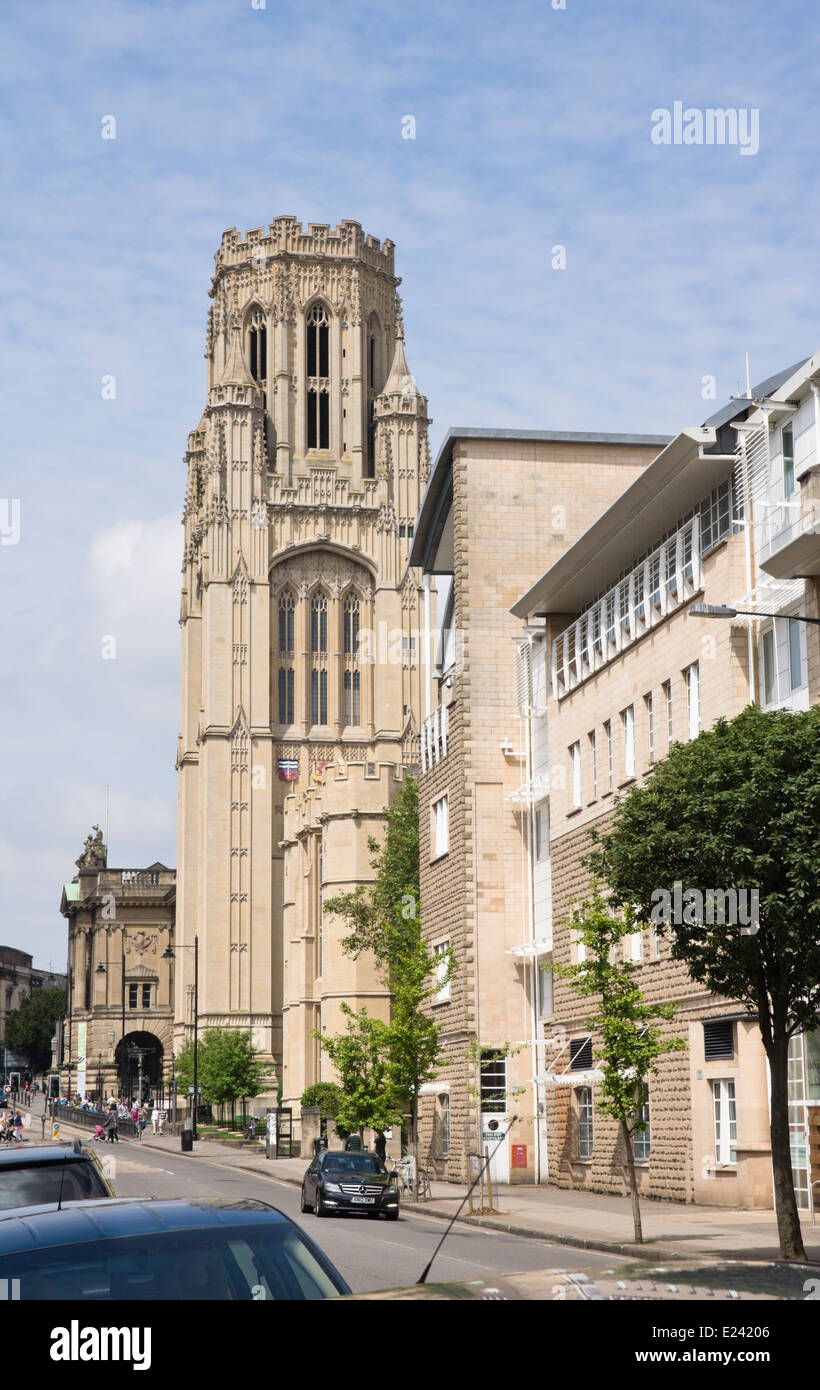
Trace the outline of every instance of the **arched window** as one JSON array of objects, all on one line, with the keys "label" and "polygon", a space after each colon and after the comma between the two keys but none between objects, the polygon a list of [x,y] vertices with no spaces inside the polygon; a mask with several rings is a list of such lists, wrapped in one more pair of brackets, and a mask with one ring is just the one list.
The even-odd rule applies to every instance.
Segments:
[{"label": "arched window", "polygon": [[251,375],[258,383],[265,383],[267,376],[267,342],[265,317],[261,309],[257,308],[253,311],[248,324],[248,355]]},{"label": "arched window", "polygon": [[378,356],[379,322],[374,313],[368,321],[367,336],[367,391],[366,398],[367,420],[367,444],[364,465],[364,477],[375,477],[375,400],[380,384],[378,377]]},{"label": "arched window", "polygon": [[292,668],[280,667],[278,675],[278,718],[280,724],[292,724],[294,720],[294,672]]},{"label": "arched window", "polygon": [[278,649],[281,654],[292,655],[295,649],[294,630],[295,600],[292,590],[287,589],[280,595],[278,607]]},{"label": "arched window", "polygon": [[322,590],[318,590],[313,597],[311,607],[311,650],[313,654],[327,654],[327,597]]},{"label": "arched window", "polygon": [[361,722],[361,684],[359,666],[360,599],[357,593],[351,592],[345,599],[343,607],[343,636],[344,658],[343,692],[344,700],[344,726],[358,726]]},{"label": "arched window", "polygon": [[328,449],[330,445],[330,380],[329,357],[329,317],[324,305],[318,303],[313,305],[307,316],[306,325],[306,374],[308,379],[307,400],[307,449]]}]

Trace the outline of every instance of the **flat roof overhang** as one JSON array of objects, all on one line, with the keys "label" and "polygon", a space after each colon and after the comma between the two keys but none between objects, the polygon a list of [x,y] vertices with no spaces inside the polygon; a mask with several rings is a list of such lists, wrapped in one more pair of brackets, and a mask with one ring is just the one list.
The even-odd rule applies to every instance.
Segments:
[{"label": "flat roof overhang", "polygon": [[579,613],[609,582],[627,569],[634,557],[690,511],[730,473],[734,456],[701,452],[715,444],[716,430],[703,426],[684,431],[677,435],[587,531],[561,556],[510,610],[515,616],[525,621],[549,613]]}]

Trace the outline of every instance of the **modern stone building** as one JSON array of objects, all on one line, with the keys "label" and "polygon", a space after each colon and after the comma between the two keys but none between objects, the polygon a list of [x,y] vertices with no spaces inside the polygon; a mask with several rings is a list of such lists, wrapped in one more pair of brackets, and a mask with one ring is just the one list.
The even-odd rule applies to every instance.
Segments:
[{"label": "modern stone building", "polygon": [[367,836],[377,832],[392,790],[417,757],[419,591],[406,566],[415,518],[428,471],[427,406],[406,365],[393,243],[365,235],[357,222],[303,227],[292,217],[277,217],[268,229],[225,233],[217,253],[206,345],[208,401],[188,444],[182,596],[182,716],[177,763],[179,776],[176,1040],[188,1031],[185,986],[191,977],[190,946],[199,938],[199,1024],[246,1027],[269,1064],[269,1092],[297,1110],[303,1087],[320,1078],[323,1066],[314,1032],[338,1029],[340,1001],[387,1016],[388,1000],[368,960],[348,961],[337,950],[337,925],[323,921],[322,899],[370,880]]},{"label": "modern stone building", "polygon": [[541,1172],[532,1030],[523,982],[535,892],[541,911],[545,903],[544,856],[535,874],[527,858],[531,800],[522,790],[529,777],[517,682],[520,625],[508,609],[541,572],[544,551],[557,559],[643,471],[667,440],[661,437],[502,430],[457,429],[447,434],[423,498],[410,560],[424,576],[426,627],[437,630],[438,640],[425,646],[420,792],[422,926],[433,951],[452,946],[456,972],[432,1005],[449,1063],[421,1097],[421,1151],[424,1164],[458,1181],[464,1177],[464,1153],[495,1146],[514,1114],[520,1117],[492,1161],[497,1178],[530,1181]]},{"label": "modern stone building", "polygon": [[[549,792],[548,878],[554,959],[563,965],[583,959],[567,925],[573,904],[585,896],[590,883],[583,863],[590,827],[607,828],[615,798],[644,776],[675,740],[686,740],[755,701],[765,708],[805,709],[820,698],[820,629],[789,618],[817,615],[820,544],[816,519],[820,457],[820,361],[820,355],[763,383],[697,428],[677,435],[643,472],[544,573],[512,610],[528,625],[522,639],[539,696],[528,739],[535,779]],[[688,1051],[663,1055],[645,1102],[646,1131],[635,1138],[640,1190],[658,1197],[749,1207],[772,1207],[772,1193],[766,1060],[757,1026],[742,1006],[709,994],[671,959],[668,942],[646,929],[629,938],[624,951],[639,967],[639,984],[651,1001],[679,1000],[678,1016],[665,1030],[686,1040]],[[531,1028],[536,1034],[538,1100],[547,1113],[547,1178],[560,1186],[626,1191],[624,1161],[615,1124],[597,1110],[596,1038],[585,1029],[589,1007],[559,979],[542,1009],[531,979],[527,999]],[[808,1181],[820,1175],[820,1033],[794,1037],[790,1052],[792,1159],[799,1206],[808,1207]],[[772,615],[719,621],[689,615],[693,601]],[[533,927],[531,954],[543,965],[536,932]]]},{"label": "modern stone building", "polygon": [[[62,1093],[138,1095],[141,1077],[143,1094],[166,1091],[172,1072],[174,973],[175,960],[163,955],[174,943],[175,871],[158,862],[145,869],[109,869],[101,831],[95,826],[76,862],[78,873],[63,888],[60,910],[68,922],[68,978],[67,1011],[58,1066]],[[185,1018],[193,1020],[192,984],[184,977],[181,991]]]}]

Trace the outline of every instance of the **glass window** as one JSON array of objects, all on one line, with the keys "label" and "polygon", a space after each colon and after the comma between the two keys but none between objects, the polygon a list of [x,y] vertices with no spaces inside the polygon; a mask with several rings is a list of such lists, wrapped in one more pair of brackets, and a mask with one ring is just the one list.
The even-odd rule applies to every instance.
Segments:
[{"label": "glass window", "polygon": [[591,1159],[593,1155],[594,1132],[592,1090],[588,1087],[578,1088],[576,1093],[578,1110],[578,1149],[579,1159],[586,1160]]},{"label": "glass window", "polygon": [[552,969],[543,968],[544,962],[539,961],[537,965],[538,985],[538,1013],[540,1018],[551,1018],[554,1013],[554,979]]},{"label": "glass window", "polygon": [[136,984],[129,984],[128,989],[128,1003],[129,1009],[137,1009],[139,1002],[139,986]]},{"label": "glass window", "polygon": [[663,682],[662,689],[664,696],[666,713],[667,746],[671,747],[673,740],[673,705],[671,681]]},{"label": "glass window", "polygon": [[311,674],[311,722],[315,725],[327,725],[327,670],[314,668]]},{"label": "glass window", "polygon": [[448,1157],[450,1146],[450,1098],[448,1093],[444,1092],[438,1096],[440,1136],[440,1153],[442,1157]]},{"label": "glass window", "polygon": [[795,490],[793,426],[789,425],[782,429],[783,473],[784,495],[786,499],[790,498]]},{"label": "glass window", "polygon": [[718,1164],[736,1164],[736,1153],[737,1133],[735,1084],[734,1080],[716,1080],[711,1082],[713,1101],[713,1113],[715,1144],[715,1159]]},{"label": "glass window", "polygon": [[278,612],[279,622],[279,653],[292,655],[295,649],[294,640],[294,619],[295,601],[292,592],[286,590],[279,598]]},{"label": "glass window", "polygon": [[699,670],[698,663],[694,663],[684,671],[687,706],[687,719],[688,735],[690,739],[694,739],[700,731]]},{"label": "glass window", "polygon": [[351,594],[345,599],[343,612],[344,622],[344,654],[358,657],[360,613],[360,602],[357,595]]},{"label": "glass window", "polygon": [[569,750],[570,755],[572,786],[572,801],[573,807],[580,807],[582,802],[581,767],[581,757],[580,742],[575,742]]},{"label": "glass window", "polygon": [[801,623],[792,619],[789,622],[789,651],[790,689],[794,691],[803,685],[803,667],[801,645]]},{"label": "glass window", "polygon": [[606,640],[609,646],[615,645],[615,593],[608,594],[604,601],[605,623],[605,628]]},{"label": "glass window", "polygon": [[650,1145],[651,1141],[650,1128],[649,1101],[648,1088],[644,1085],[641,1089],[641,1103],[636,1112],[635,1120],[637,1124],[641,1124],[646,1127],[641,1129],[635,1128],[633,1132],[633,1155],[636,1162],[648,1162],[650,1157]]},{"label": "glass window", "polygon": [[482,1112],[503,1113],[506,1108],[506,1057],[499,1048],[482,1049],[480,1067],[480,1100]]},{"label": "glass window", "polygon": [[311,649],[314,654],[327,654],[327,596],[320,590],[313,597],[311,607]]},{"label": "glass window", "polygon": [[762,635],[763,679],[763,705],[769,705],[773,703],[776,697],[775,658],[774,630],[770,628]]},{"label": "glass window", "polygon": [[635,775],[636,768],[635,743],[634,707],[630,705],[621,714],[624,742],[624,768],[626,777],[631,777]]},{"label": "glass window", "polygon": [[437,858],[447,853],[449,849],[449,815],[448,796],[444,795],[431,805],[432,821],[433,857]]},{"label": "glass window", "polygon": [[648,758],[651,765],[655,760],[654,712],[653,711],[653,698],[652,693],[647,693],[644,698],[645,707],[647,719],[648,741]]},{"label": "glass window", "polygon": [[610,793],[613,789],[613,745],[611,721],[606,721],[603,726],[606,743],[607,763],[607,788]]},{"label": "glass window", "polygon": [[731,495],[730,484],[727,480],[712,491],[709,496],[700,505],[701,545],[703,554],[731,532]]},{"label": "glass window", "polygon": [[443,1002],[450,999],[450,981],[448,977],[450,941],[445,941],[434,945],[434,954],[436,958],[436,974],[438,989],[436,997],[438,1001]]},{"label": "glass window", "polygon": [[591,766],[592,788],[592,800],[597,799],[598,793],[597,752],[596,735],[594,730],[588,734],[588,738]]},{"label": "glass window", "polygon": [[142,1005],[143,1009],[150,1009],[151,1005],[151,988],[150,984],[143,984],[142,989]]},{"label": "glass window", "polygon": [[659,613],[661,609],[661,552],[659,551],[650,558],[649,565],[649,599],[651,607]]}]

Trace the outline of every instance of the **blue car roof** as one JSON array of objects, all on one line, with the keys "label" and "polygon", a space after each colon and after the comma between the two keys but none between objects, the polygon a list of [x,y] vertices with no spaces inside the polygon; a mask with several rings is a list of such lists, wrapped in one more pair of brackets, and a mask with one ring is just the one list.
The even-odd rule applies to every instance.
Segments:
[{"label": "blue car roof", "polygon": [[160,1200],[100,1199],[72,1203],[60,1210],[56,1208],[0,1213],[0,1257],[70,1244],[126,1237],[161,1235],[175,1231],[255,1224],[291,1225],[290,1218],[266,1202],[254,1198],[201,1197]]}]

